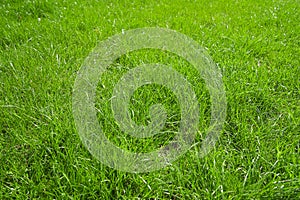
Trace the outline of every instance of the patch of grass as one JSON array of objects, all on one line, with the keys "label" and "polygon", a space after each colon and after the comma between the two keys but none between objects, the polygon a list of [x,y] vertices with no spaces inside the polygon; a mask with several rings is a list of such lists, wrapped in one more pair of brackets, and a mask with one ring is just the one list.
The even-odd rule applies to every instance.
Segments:
[{"label": "patch of grass", "polygon": [[[186,0],[164,1],[84,1],[18,1],[2,0],[0,7],[0,182],[0,199],[52,198],[59,199],[242,199],[296,199],[300,192],[300,166],[299,157],[300,137],[299,88],[300,84],[299,13],[300,5],[298,0],[282,1],[278,0],[266,1],[233,1],[192,1]],[[89,154],[78,136],[72,116],[72,89],[78,70],[86,57],[100,41],[121,31],[141,27],[160,27],[173,29],[192,38],[207,50],[222,71],[228,103],[226,123],[222,134],[214,151],[201,160],[197,156],[197,146],[168,167],[157,172],[138,174],[120,172],[103,165]],[[121,135],[110,111],[109,97],[115,84],[123,74],[130,69],[143,63],[157,62],[170,65],[186,77],[193,87],[201,105],[201,118],[199,122],[204,134],[209,123],[210,111],[209,95],[202,80],[197,73],[189,70],[187,62],[174,55],[156,51],[137,51],[122,57],[113,64],[111,70],[103,74],[103,86],[99,83],[96,107],[106,102],[105,115],[98,115],[99,121],[103,120],[107,124],[106,135],[122,148],[139,151],[149,151],[167,143],[173,134],[166,134],[151,140],[140,141]],[[131,101],[139,101],[131,107],[136,114],[135,122],[147,124],[149,118],[148,107],[153,103],[162,102],[169,112],[169,116],[177,116],[168,120],[173,127],[166,127],[164,131],[169,132],[176,130],[180,110],[172,92],[162,87],[153,85],[138,89]],[[196,140],[201,142],[202,138],[198,135]],[[149,148],[141,145],[150,144]]]}]

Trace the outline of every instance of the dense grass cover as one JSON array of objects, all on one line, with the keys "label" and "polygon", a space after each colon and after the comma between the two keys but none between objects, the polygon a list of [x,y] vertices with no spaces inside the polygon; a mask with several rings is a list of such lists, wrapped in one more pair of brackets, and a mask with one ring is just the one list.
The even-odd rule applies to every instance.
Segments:
[{"label": "dense grass cover", "polygon": [[[205,0],[201,1],[183,0],[142,1],[138,0],[110,1],[38,0],[1,0],[0,7],[0,199],[147,199],[298,199],[300,191],[300,103],[299,85],[300,69],[299,61],[300,2],[296,0]],[[173,29],[194,39],[206,49],[222,72],[228,103],[226,123],[216,148],[204,158],[198,159],[197,145],[170,166],[162,170],[150,173],[134,174],[117,171],[103,165],[93,157],[83,145],[76,131],[72,113],[72,89],[77,72],[88,55],[99,42],[122,31],[142,27],[160,27]],[[158,85],[150,85],[139,88],[134,95],[131,107],[134,120],[138,123],[147,124],[149,106],[156,102],[163,103],[168,111],[169,117],[162,134],[150,139],[140,140],[134,139],[120,132],[110,112],[109,101],[113,86],[126,71],[142,63],[158,62],[170,65],[186,77],[193,86],[201,106],[200,133],[195,140],[200,142],[208,127],[210,114],[210,99],[204,83],[197,73],[188,69],[189,63],[170,53],[151,50],[142,50],[120,57],[103,76],[98,88],[96,108],[104,110],[98,116],[108,138],[124,149],[140,152],[146,152],[158,148],[172,138],[178,126],[180,108],[176,102],[176,97],[168,89]]]}]

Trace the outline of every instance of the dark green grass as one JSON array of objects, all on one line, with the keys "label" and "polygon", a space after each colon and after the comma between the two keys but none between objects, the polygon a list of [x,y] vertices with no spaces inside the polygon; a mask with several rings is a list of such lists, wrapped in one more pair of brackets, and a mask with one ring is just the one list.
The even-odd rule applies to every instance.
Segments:
[{"label": "dark green grass", "polygon": [[[0,6],[0,199],[33,199],[37,198],[58,199],[298,199],[300,190],[300,163],[299,90],[300,82],[299,15],[300,4],[298,0],[282,1],[278,0],[270,1],[208,1],[117,1],[113,2],[105,1],[13,1],[1,0]],[[137,174],[125,173],[106,167],[93,158],[81,142],[76,130],[72,115],[72,89],[77,72],[86,57],[101,40],[125,30],[142,27],[160,27],[174,29],[192,38],[207,50],[222,71],[228,103],[226,124],[214,151],[201,160],[197,156],[198,145],[192,149],[169,167],[153,173]],[[110,91],[118,78],[130,68],[143,62],[151,62],[174,63],[173,67],[186,76],[193,86],[202,106],[200,123],[204,131],[209,121],[209,99],[202,80],[186,69],[186,64],[174,55],[145,51],[140,51],[133,55],[125,56],[116,62],[113,69],[105,74],[105,89],[99,84],[97,106],[102,105],[101,94],[108,103]],[[137,122],[147,124],[148,114],[142,107],[161,100],[160,96],[164,91],[167,96],[166,106],[170,112],[178,115],[178,106],[170,91],[150,86],[137,90],[134,99],[141,99],[133,112],[138,113]],[[148,149],[138,145],[145,141],[132,141],[128,143],[120,135],[107,106],[107,125],[106,135],[126,149],[148,151],[168,142],[157,138]],[[176,131],[178,116],[170,121],[173,127],[164,131]],[[152,101],[145,101],[144,97],[152,94]],[[124,65],[119,70],[117,63]],[[98,115],[100,121],[105,118]],[[202,139],[199,134],[197,141]],[[166,135],[163,140],[170,136]]]}]

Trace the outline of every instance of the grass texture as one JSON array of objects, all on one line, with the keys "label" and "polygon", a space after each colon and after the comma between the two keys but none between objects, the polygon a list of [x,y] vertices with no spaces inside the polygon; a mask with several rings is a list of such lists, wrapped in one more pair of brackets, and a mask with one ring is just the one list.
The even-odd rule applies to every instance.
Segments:
[{"label": "grass texture", "polygon": [[[0,199],[298,199],[300,192],[300,95],[299,34],[300,4],[299,0],[205,0],[201,1],[183,0],[114,1],[36,0],[1,0],[0,7]],[[204,158],[198,159],[196,146],[168,167],[156,172],[137,174],[121,172],[105,166],[92,156],[83,145],[76,130],[72,114],[72,88],[78,71],[84,60],[98,43],[115,34],[128,30],[143,27],[159,27],[172,29],[182,33],[193,39],[206,49],[222,72],[228,104],[225,126],[215,149]],[[150,139],[140,140],[131,138],[120,132],[110,112],[109,100],[113,86],[126,71],[142,63],[158,62],[171,65],[192,84],[201,106],[200,112],[201,118],[199,122],[204,134],[209,123],[210,111],[210,99],[204,83],[197,72],[188,71],[188,63],[175,55],[153,50],[140,50],[121,57],[114,64],[103,76],[97,90],[97,101],[95,107],[104,110],[98,116],[108,138],[121,147],[132,151],[145,152],[158,148],[171,140],[178,126],[180,108],[176,102],[176,97],[168,89],[158,85],[143,86],[135,92],[131,106],[133,120],[141,124],[146,124],[149,119],[149,107],[154,103],[163,103],[169,116],[163,133]],[[202,141],[199,134],[195,140]]]}]

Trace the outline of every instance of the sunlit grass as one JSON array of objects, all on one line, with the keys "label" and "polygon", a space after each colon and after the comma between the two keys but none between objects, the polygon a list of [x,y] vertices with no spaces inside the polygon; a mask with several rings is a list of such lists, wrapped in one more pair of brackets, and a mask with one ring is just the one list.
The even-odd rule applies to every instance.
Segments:
[{"label": "sunlit grass", "polygon": [[[32,199],[36,198],[63,199],[240,199],[297,199],[300,191],[300,170],[299,153],[300,139],[299,88],[300,84],[299,51],[299,4],[298,0],[284,1],[232,1],[119,1],[114,3],[107,1],[16,1],[2,0],[0,7],[0,199]],[[197,156],[197,146],[170,166],[160,171],[143,174],[133,174],[120,172],[104,166],[92,156],[83,145],[75,129],[72,113],[72,89],[77,72],[86,57],[100,41],[125,30],[142,27],[160,27],[173,29],[192,38],[207,50],[223,73],[228,105],[226,122],[224,130],[214,151],[201,160]],[[109,72],[104,74],[103,81],[104,87],[99,84],[96,107],[108,101],[113,86],[127,70],[145,62],[158,62],[170,64],[190,81],[202,106],[200,124],[205,131],[209,120],[209,98],[203,82],[193,71],[188,71],[187,63],[174,55],[150,51],[140,51],[120,58]],[[132,109],[137,115],[136,121],[147,124],[148,114],[143,107],[162,100],[160,96],[164,92],[167,97],[165,103],[170,115],[175,117],[169,121],[170,128],[163,131],[170,132],[176,130],[179,108],[173,96],[167,89],[150,86],[137,90],[134,99],[141,100]],[[151,145],[147,147],[141,146],[146,141],[134,141],[125,144],[126,135],[121,135],[113,120],[108,103],[106,117],[98,115],[99,121],[105,120],[106,135],[122,147],[137,151],[148,151],[168,142],[155,138],[146,142]],[[163,139],[173,138],[167,133]],[[197,136],[196,141],[201,141],[201,136]]]}]

